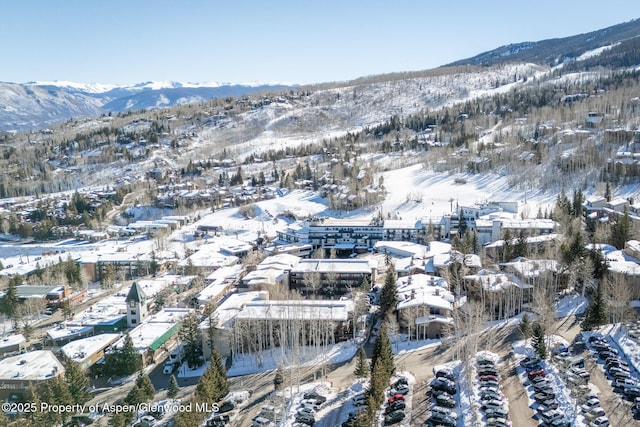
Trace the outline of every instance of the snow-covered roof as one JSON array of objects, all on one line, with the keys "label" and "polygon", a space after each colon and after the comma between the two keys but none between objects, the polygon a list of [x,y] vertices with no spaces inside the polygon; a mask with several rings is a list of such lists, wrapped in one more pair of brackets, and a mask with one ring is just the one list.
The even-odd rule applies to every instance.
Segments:
[{"label": "snow-covered roof", "polygon": [[403,257],[422,257],[426,255],[429,249],[427,246],[411,242],[403,241],[377,241],[374,247],[375,250],[382,253],[387,252],[390,254],[397,255]]},{"label": "snow-covered roof", "polygon": [[0,349],[15,346],[23,343],[27,341],[26,340],[25,337],[21,334],[15,334],[13,335],[9,335],[5,336],[0,339]]},{"label": "snow-covered roof", "polygon": [[440,277],[423,274],[416,274],[399,278],[396,283],[397,288],[398,302],[397,309],[402,310],[409,307],[424,305],[431,307],[442,309],[451,310],[455,298],[452,293],[448,291],[448,283]]},{"label": "snow-covered roof", "polygon": [[267,300],[259,300],[248,303],[237,313],[236,318],[241,319],[284,320],[325,320],[346,321],[354,308],[353,300],[281,300],[277,301]]},{"label": "snow-covered roof", "polygon": [[67,339],[65,338],[72,339],[84,335],[90,334],[93,330],[93,326],[68,326],[63,323],[58,326],[54,328],[47,330],[47,334],[52,340]]},{"label": "snow-covered roof", "polygon": [[89,358],[96,353],[104,349],[120,338],[120,334],[106,333],[108,334],[101,334],[85,338],[72,341],[62,347],[61,351],[70,359],[80,363]]},{"label": "snow-covered roof", "polygon": [[500,264],[510,268],[521,277],[528,278],[533,278],[538,277],[545,272],[549,271],[554,272],[558,271],[559,262],[552,260],[534,260],[522,259],[519,261]]},{"label": "snow-covered roof", "polygon": [[377,268],[377,264],[374,261],[365,259],[302,259],[297,265],[293,267],[291,271],[297,273],[313,272],[328,273],[334,272],[339,273],[370,273],[373,269]]},{"label": "snow-covered roof", "polygon": [[517,277],[512,274],[500,273],[492,272],[488,270],[481,270],[477,274],[464,276],[464,280],[473,280],[480,284],[486,291],[495,292],[504,290],[511,287],[516,287],[522,289],[528,289],[533,288],[533,286],[522,283]]},{"label": "snow-covered roof", "polygon": [[60,361],[55,357],[54,353],[48,350],[37,350],[6,358],[0,361],[0,381],[5,380],[25,380],[38,381],[47,379],[64,373],[64,367]]}]

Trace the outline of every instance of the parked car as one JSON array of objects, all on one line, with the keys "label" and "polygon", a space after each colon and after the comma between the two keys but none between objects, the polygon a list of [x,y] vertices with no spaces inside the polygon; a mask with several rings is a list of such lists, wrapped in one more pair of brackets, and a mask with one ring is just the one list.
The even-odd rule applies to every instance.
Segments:
[{"label": "parked car", "polygon": [[486,380],[492,381],[499,382],[499,377],[494,375],[483,375],[479,376],[479,378],[480,381],[488,381]]},{"label": "parked car", "polygon": [[444,394],[435,397],[436,404],[443,407],[452,408],[456,406],[456,402],[452,396]]},{"label": "parked car", "polygon": [[302,423],[309,426],[313,426],[315,423],[315,418],[307,415],[303,415],[297,414],[295,418],[297,422]]},{"label": "parked car", "polygon": [[587,412],[593,408],[600,407],[601,407],[601,404],[598,398],[592,398],[587,401],[581,405],[582,411]]},{"label": "parked car", "polygon": [[451,381],[455,381],[455,376],[451,370],[447,369],[439,369],[434,372],[436,378],[445,378]]},{"label": "parked car", "polygon": [[433,380],[432,379],[431,384],[430,383],[432,389],[437,389],[446,391],[447,393],[454,394],[456,393],[456,387],[454,382],[446,379],[444,378],[437,378]]},{"label": "parked car", "polygon": [[639,397],[640,397],[640,387],[633,386],[629,386],[629,387],[624,388],[622,392],[624,397],[629,400],[634,400]]},{"label": "parked car", "polygon": [[570,421],[563,417],[552,421],[547,425],[550,427],[572,427],[573,425]]},{"label": "parked car", "polygon": [[408,394],[410,390],[408,386],[406,385],[401,385],[396,388],[392,389],[390,393],[393,394],[400,394],[404,395]]},{"label": "parked car", "polygon": [[564,417],[563,412],[557,409],[552,409],[554,410],[550,410],[540,413],[540,417],[542,421],[548,424],[549,423],[554,420],[559,419]]},{"label": "parked car", "polygon": [[458,415],[458,414],[450,409],[435,405],[437,406],[432,406],[429,410],[433,416],[433,414],[439,414],[443,416],[448,416],[457,419]]},{"label": "parked car", "polygon": [[320,405],[325,403],[327,399],[326,397],[314,391],[311,392],[308,392],[303,395],[304,400],[305,399],[313,399],[320,404]]},{"label": "parked car", "polygon": [[497,409],[504,409],[503,403],[504,402],[500,401],[491,400],[489,401],[482,402],[481,409],[486,410],[490,408]]},{"label": "parked car", "polygon": [[304,415],[308,416],[313,417],[315,416],[315,412],[313,409],[306,407],[302,407],[298,409],[297,409],[296,413],[300,415]]},{"label": "parked car", "polygon": [[546,375],[545,371],[542,369],[536,369],[538,370],[533,370],[528,373],[528,379],[531,380],[534,378],[539,377],[545,377]]},{"label": "parked car", "polygon": [[554,398],[552,399],[548,399],[544,401],[540,402],[540,404],[537,408],[538,412],[543,412],[547,410],[553,409],[557,409],[560,407],[559,406],[556,399]]},{"label": "parked car", "polygon": [[400,378],[393,383],[392,383],[391,387],[393,388],[397,388],[403,385],[408,386],[408,381],[406,378],[402,377],[400,377]]},{"label": "parked car", "polygon": [[526,357],[520,361],[520,365],[525,368],[528,366],[541,364],[541,360],[537,357],[528,357],[529,356]]},{"label": "parked car", "polygon": [[391,425],[399,422],[403,419],[405,418],[405,414],[403,410],[398,410],[389,414],[384,417],[384,424],[387,425]]},{"label": "parked car", "polygon": [[504,400],[501,394],[500,393],[492,392],[484,392],[480,394],[480,400],[483,401],[493,400],[502,401]]},{"label": "parked car", "polygon": [[507,411],[503,408],[488,408],[485,410],[485,414],[487,418],[508,418],[508,411]]},{"label": "parked car", "polygon": [[352,398],[352,403],[356,406],[362,406],[366,405],[367,398],[365,394],[359,394],[353,397]]},{"label": "parked car", "polygon": [[535,401],[539,403],[541,403],[550,399],[555,399],[556,397],[555,392],[547,392],[543,393],[537,393],[533,396]]},{"label": "parked car", "polygon": [[223,401],[218,407],[218,413],[224,413],[229,412],[235,409],[235,404],[231,401]]},{"label": "parked car", "polygon": [[385,414],[388,414],[397,410],[404,410],[406,407],[406,402],[402,401],[399,400],[391,403],[386,406],[385,410]]},{"label": "parked car", "polygon": [[599,417],[605,416],[606,415],[605,410],[601,407],[594,407],[589,410],[584,412],[584,415],[587,420],[590,421]]},{"label": "parked car", "polygon": [[491,375],[498,376],[499,372],[497,368],[491,367],[481,367],[480,369],[479,367],[477,372],[478,376]]},{"label": "parked car", "polygon": [[608,427],[610,424],[609,420],[606,416],[602,416],[593,420],[589,423],[589,427]]},{"label": "parked car", "polygon": [[507,419],[502,417],[498,417],[500,418],[487,418],[485,425],[487,427],[510,427],[511,425]]},{"label": "parked car", "polygon": [[388,403],[392,403],[399,400],[404,401],[405,399],[404,395],[400,394],[392,394],[387,400]]},{"label": "parked car", "polygon": [[427,419],[427,425],[432,426],[455,427],[457,424],[457,420],[451,417],[438,414],[432,414],[430,418]]}]

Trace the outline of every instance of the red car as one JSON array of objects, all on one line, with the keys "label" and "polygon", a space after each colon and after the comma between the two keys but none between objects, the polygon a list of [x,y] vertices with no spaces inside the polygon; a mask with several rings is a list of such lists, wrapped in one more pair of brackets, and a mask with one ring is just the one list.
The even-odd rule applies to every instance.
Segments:
[{"label": "red car", "polygon": [[545,371],[542,369],[536,369],[538,370],[533,370],[528,373],[528,379],[531,380],[538,377],[545,377],[546,375]]},{"label": "red car", "polygon": [[398,401],[404,401],[405,399],[405,397],[401,394],[395,394],[391,396],[390,396],[387,401],[388,403],[392,403]]}]

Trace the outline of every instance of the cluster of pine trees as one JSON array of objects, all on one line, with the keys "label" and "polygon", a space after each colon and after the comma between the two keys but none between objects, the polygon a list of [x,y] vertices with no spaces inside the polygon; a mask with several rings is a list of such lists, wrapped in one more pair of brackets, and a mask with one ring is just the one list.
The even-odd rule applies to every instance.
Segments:
[{"label": "cluster of pine trees", "polygon": [[195,404],[202,403],[210,405],[219,401],[227,395],[229,391],[229,385],[224,365],[217,349],[213,349],[210,365],[200,379],[193,396],[187,401],[181,403],[188,405],[192,408],[192,412],[181,412],[176,415],[174,421],[174,427],[192,427],[201,425],[203,420],[211,414],[197,411],[200,406]]},{"label": "cluster of pine trees", "polygon": [[[45,402],[51,405],[68,405],[83,404],[89,401],[91,396],[88,391],[89,383],[88,379],[77,363],[67,359],[63,359],[63,363],[65,367],[65,374],[52,379],[45,382],[32,390],[32,394],[29,402],[35,405],[35,411],[27,413],[25,418],[18,420],[21,427],[37,427],[59,425],[67,421],[74,414],[57,411],[40,411],[41,403]],[[10,425],[3,412],[0,416],[0,425]]]}]

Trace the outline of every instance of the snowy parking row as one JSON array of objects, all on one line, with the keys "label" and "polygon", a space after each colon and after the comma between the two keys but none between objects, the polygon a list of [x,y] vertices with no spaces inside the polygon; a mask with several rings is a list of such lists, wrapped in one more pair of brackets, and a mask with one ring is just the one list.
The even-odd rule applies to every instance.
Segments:
[{"label": "snowy parking row", "polygon": [[631,364],[627,355],[618,344],[618,342],[610,336],[599,333],[593,333],[585,336],[589,348],[596,362],[601,368],[611,383],[613,391],[619,393],[623,399],[632,402],[631,409],[636,418],[640,418],[640,377],[636,368]]},{"label": "snowy parking row", "polygon": [[572,397],[556,366],[546,360],[540,359],[530,345],[525,341],[519,341],[513,344],[514,352],[518,358],[519,364],[516,369],[517,375],[527,390],[529,398],[529,405],[535,412],[534,418],[538,420],[542,426],[555,427],[572,427],[587,426],[586,420],[579,409],[578,401]]}]

